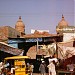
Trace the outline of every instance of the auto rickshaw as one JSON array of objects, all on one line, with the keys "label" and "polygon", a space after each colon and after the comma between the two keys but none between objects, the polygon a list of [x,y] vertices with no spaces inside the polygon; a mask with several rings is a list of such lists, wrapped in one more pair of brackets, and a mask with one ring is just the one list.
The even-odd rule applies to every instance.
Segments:
[{"label": "auto rickshaw", "polygon": [[28,69],[27,68],[26,64],[25,59],[29,59],[31,57],[25,56],[14,56],[12,57],[6,57],[4,60],[4,62],[7,62],[9,60],[14,60],[14,66],[15,70],[13,71],[15,71],[15,75],[29,75],[30,74]]}]

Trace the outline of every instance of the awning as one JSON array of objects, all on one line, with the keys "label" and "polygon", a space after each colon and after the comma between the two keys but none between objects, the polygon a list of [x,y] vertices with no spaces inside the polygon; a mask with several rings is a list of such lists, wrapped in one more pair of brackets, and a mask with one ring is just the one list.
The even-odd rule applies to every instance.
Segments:
[{"label": "awning", "polygon": [[16,48],[13,47],[3,42],[0,42],[0,51],[1,51],[12,54],[13,55],[23,55],[24,50],[23,50]]},{"label": "awning", "polygon": [[6,57],[5,60],[16,59],[30,59],[30,57],[26,56],[14,56],[12,57]]}]

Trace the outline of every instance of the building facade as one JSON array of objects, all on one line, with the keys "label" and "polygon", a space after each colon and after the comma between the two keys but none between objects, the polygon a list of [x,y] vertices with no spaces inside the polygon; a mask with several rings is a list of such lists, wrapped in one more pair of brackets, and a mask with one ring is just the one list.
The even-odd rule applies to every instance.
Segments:
[{"label": "building facade", "polygon": [[70,26],[66,20],[65,19],[63,15],[62,14],[62,19],[58,24],[56,27],[56,30],[57,34],[62,34],[63,36],[63,42],[68,41],[72,39],[74,40],[75,38],[75,26]]},{"label": "building facade", "polygon": [[8,40],[8,38],[15,38],[20,37],[20,32],[17,31],[13,28],[9,26],[2,26],[4,27],[0,27],[0,41],[4,41],[3,42]]}]

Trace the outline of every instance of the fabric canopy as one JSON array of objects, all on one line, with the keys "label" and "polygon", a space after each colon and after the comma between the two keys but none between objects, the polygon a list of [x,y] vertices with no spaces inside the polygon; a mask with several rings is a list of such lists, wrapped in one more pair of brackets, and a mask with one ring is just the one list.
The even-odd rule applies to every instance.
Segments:
[{"label": "fabric canopy", "polygon": [[57,44],[58,48],[58,58],[62,59],[66,59],[73,56],[74,54],[75,56],[75,47],[71,46],[73,47],[67,46],[65,46],[64,43],[59,43]]}]

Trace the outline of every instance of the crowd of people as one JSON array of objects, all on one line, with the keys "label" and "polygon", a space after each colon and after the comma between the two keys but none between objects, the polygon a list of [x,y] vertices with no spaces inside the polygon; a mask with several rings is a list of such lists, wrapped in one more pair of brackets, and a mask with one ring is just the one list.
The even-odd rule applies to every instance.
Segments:
[{"label": "crowd of people", "polygon": [[33,75],[34,65],[31,63],[27,63],[27,67],[30,73],[30,75]]},{"label": "crowd of people", "polygon": [[55,54],[53,57],[51,57],[48,59],[49,63],[47,66],[45,63],[45,61],[42,61],[40,65],[39,70],[41,74],[42,75],[46,75],[46,66],[48,69],[48,74],[51,75],[56,75],[56,72],[55,65],[58,61],[56,57],[55,58]]},{"label": "crowd of people", "polygon": [[0,62],[0,75],[6,75],[7,70],[8,71],[7,67],[9,66],[9,63],[5,63],[4,65],[4,62]]},{"label": "crowd of people", "polygon": [[[48,64],[45,63],[47,62],[43,60],[42,62],[41,60],[41,64],[39,66],[39,71],[41,75],[46,75],[46,69],[48,69],[48,75],[57,75],[56,69],[56,65],[59,65],[59,61],[56,56],[57,55],[53,55],[53,57],[49,57],[48,60]],[[14,71],[15,69],[13,65],[12,64],[11,69],[7,68],[9,65],[9,63],[4,64],[3,62],[0,62],[0,75],[14,75]],[[26,67],[29,68],[26,70],[29,70],[30,75],[33,75],[34,68],[35,66],[31,63],[26,63]],[[67,67],[67,71],[74,71],[75,69],[75,64],[73,63],[71,63],[66,66]],[[74,75],[75,73],[73,74],[71,75]],[[36,65],[36,67],[37,67],[37,66]],[[6,72],[6,73],[5,74],[5,72]]]},{"label": "crowd of people", "polygon": [[[14,65],[11,65],[11,68],[7,68],[10,66],[9,63],[4,64],[4,62],[0,62],[0,75],[15,75],[15,69],[19,68],[18,67],[14,67]],[[30,64],[28,63],[27,62],[27,67],[29,71],[30,75],[33,75],[33,70],[34,66],[31,62]]]},{"label": "crowd of people", "polygon": [[[49,64],[47,65],[45,64],[46,63],[46,61],[42,61],[39,67],[39,71],[40,71],[41,75],[46,75],[46,68],[48,68],[48,75],[58,75],[58,72],[56,71],[61,70],[62,71],[63,70],[64,72],[61,73],[63,73],[66,74],[66,71],[69,72],[69,74],[71,74],[71,75],[75,75],[75,64],[71,61],[70,64],[68,64],[65,66],[66,67],[66,69],[60,68],[61,63],[58,58],[58,60],[56,55],[53,55],[53,57],[50,57],[48,59]],[[63,65],[65,62],[63,62]],[[59,75],[61,75],[60,73]],[[64,66],[63,66],[64,67]]]}]

